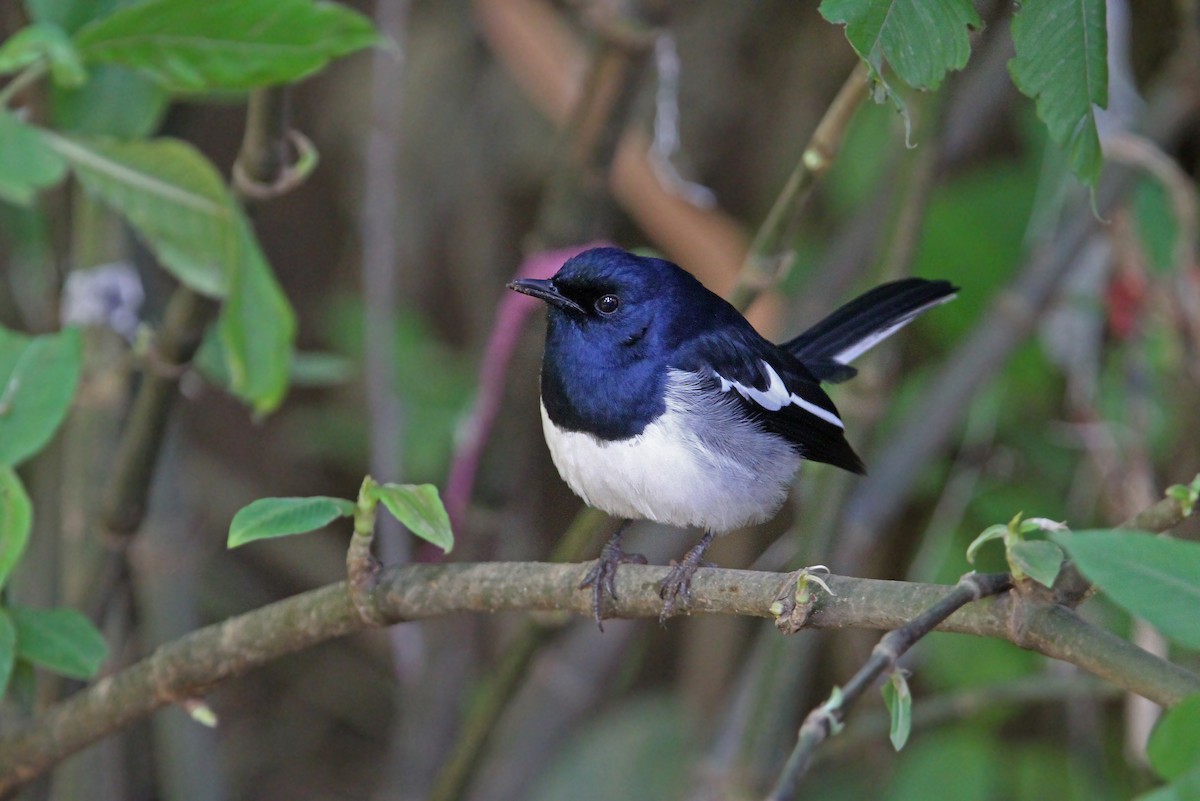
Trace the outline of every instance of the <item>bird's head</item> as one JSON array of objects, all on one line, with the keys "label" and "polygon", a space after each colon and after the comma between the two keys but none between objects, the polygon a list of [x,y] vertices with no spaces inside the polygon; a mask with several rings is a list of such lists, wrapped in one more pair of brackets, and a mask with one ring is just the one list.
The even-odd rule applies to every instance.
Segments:
[{"label": "bird's head", "polygon": [[508,288],[543,300],[549,307],[551,329],[564,329],[575,332],[594,344],[602,342],[633,348],[648,338],[657,339],[678,328],[682,318],[691,318],[707,293],[693,277],[672,263],[659,259],[638,256],[618,248],[594,248],[573,257],[550,279],[519,279],[508,284]]}]

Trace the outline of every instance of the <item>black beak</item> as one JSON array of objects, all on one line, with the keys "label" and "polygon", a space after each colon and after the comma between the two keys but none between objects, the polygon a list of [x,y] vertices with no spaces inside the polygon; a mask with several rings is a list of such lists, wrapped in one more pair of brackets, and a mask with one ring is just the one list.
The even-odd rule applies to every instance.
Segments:
[{"label": "black beak", "polygon": [[507,283],[507,288],[539,299],[558,308],[571,310],[582,313],[584,309],[572,300],[566,297],[559,292],[551,280],[523,278]]}]

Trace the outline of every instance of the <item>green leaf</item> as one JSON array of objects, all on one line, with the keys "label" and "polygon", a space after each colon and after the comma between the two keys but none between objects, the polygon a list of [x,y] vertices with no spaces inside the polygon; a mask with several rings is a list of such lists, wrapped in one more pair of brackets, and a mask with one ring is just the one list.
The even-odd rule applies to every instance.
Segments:
[{"label": "green leaf", "polygon": [[436,488],[432,485],[409,485],[385,484],[372,488],[370,496],[383,503],[392,515],[416,536],[442,549],[446,554],[453,548],[453,535],[449,519]]},{"label": "green leaf", "polygon": [[321,69],[329,60],[375,44],[380,38],[367,18],[338,4],[305,0],[152,0],[121,9],[84,27],[76,34],[76,46],[86,61],[93,63],[113,63],[142,70],[173,91],[243,90],[298,80]]},{"label": "green leaf", "polygon": [[97,138],[72,138],[56,136],[51,140],[55,149],[69,161],[86,189],[127,217],[165,267],[183,283],[199,293],[227,298],[217,323],[234,394],[252,404],[258,412],[268,412],[277,407],[286,393],[295,325],[292,309],[278,284],[245,217],[211,164],[189,144],[173,139],[126,142]]},{"label": "green leaf", "polygon": [[323,527],[339,517],[347,517],[353,515],[355,507],[352,501],[332,497],[318,496],[293,498],[268,498],[257,500],[238,511],[231,522],[227,543],[227,548],[234,548],[252,541],[309,532]]},{"label": "green leaf", "polygon": [[961,69],[967,62],[970,52],[968,28],[980,27],[981,20],[970,0],[824,0],[818,10],[829,22],[845,25],[846,37],[856,52],[871,68],[872,77],[878,79],[885,59],[902,81],[915,88],[936,89],[948,71]]},{"label": "green leaf", "polygon": [[1160,182],[1147,178],[1138,180],[1132,194],[1132,209],[1137,228],[1138,237],[1149,266],[1157,273],[1165,276],[1174,272],[1177,252],[1180,245],[1187,245],[1181,238],[1187,236],[1180,230],[1168,191]]},{"label": "green leaf", "polygon": [[1117,604],[1148,621],[1168,637],[1190,648],[1200,648],[1200,616],[1195,612],[1200,606],[1200,544],[1119,530],[1051,534],[1052,538],[1066,550],[1084,575],[1096,584]]},{"label": "green leaf", "polygon": [[52,120],[56,129],[71,132],[114,137],[120,139],[135,139],[147,137],[156,130],[166,110],[169,99],[168,93],[152,80],[127,68],[113,65],[96,65],[91,70],[87,86],[82,89],[72,89],[55,86],[51,88],[50,99]]},{"label": "green leaf", "polygon": [[1010,532],[1008,525],[996,524],[989,527],[972,541],[966,552],[966,557],[969,563],[974,563],[975,558],[981,546],[991,540],[1008,538]]},{"label": "green leaf", "polygon": [[54,24],[69,32],[73,33],[87,23],[108,15],[118,7],[130,5],[133,0],[25,0],[26,9],[30,18],[37,22]]},{"label": "green leaf", "polygon": [[24,124],[10,113],[0,107],[0,199],[21,205],[29,205],[39,189],[53,185],[63,177],[66,167],[65,162],[47,145],[38,129]]},{"label": "green leaf", "polygon": [[265,259],[245,217],[238,212],[240,227],[240,257],[236,260],[237,267],[231,276],[228,296],[222,307],[217,324],[218,333],[226,360],[232,393],[250,403],[258,413],[269,413],[280,405],[288,389],[292,351],[296,328],[294,312]]},{"label": "green leaf", "polygon": [[16,661],[17,645],[16,641],[17,637],[15,627],[6,609],[0,606],[0,700],[6,695]]},{"label": "green leaf", "polygon": [[45,609],[13,606],[8,609],[17,631],[17,656],[57,673],[76,679],[88,679],[96,674],[107,656],[107,645],[102,635],[83,614],[73,609],[63,608]]},{"label": "green leaf", "polygon": [[67,33],[57,25],[40,23],[35,23],[18,31],[0,45],[0,74],[8,74],[24,68],[44,59],[49,63],[51,74],[55,83],[65,86],[79,86],[87,81],[88,75]]},{"label": "green leaf", "polygon": [[10,332],[0,327],[0,464],[15,466],[39,451],[48,442],[64,419],[74,396],[81,368],[81,338],[77,329],[69,328],[55,334],[32,337]]},{"label": "green leaf", "polygon": [[1194,801],[1200,797],[1200,767],[1196,767],[1184,774],[1168,785],[1138,796],[1134,801]]},{"label": "green leaf", "polygon": [[1102,157],[1093,106],[1107,108],[1108,92],[1106,13],[1105,0],[1032,0],[1023,3],[1013,19],[1012,30],[1016,56],[1008,65],[1014,82],[1022,93],[1036,101],[1038,115],[1046,125],[1052,139],[1065,149],[1071,169],[1088,185],[1094,185],[1099,175]]},{"label": "green leaf", "polygon": [[1044,586],[1051,587],[1057,577],[1064,557],[1061,549],[1053,543],[1042,540],[1014,542],[1007,553],[1010,564],[1014,569],[1014,573],[1018,570]]},{"label": "green leaf", "polygon": [[890,738],[895,750],[899,751],[903,749],[911,732],[911,713],[912,699],[905,675],[903,670],[893,670],[889,681],[881,688],[885,704],[889,712],[890,718]]},{"label": "green leaf", "polygon": [[[32,504],[18,476],[10,466],[0,464],[0,590],[4,587],[11,572],[22,556],[28,543],[32,522]],[[4,694],[0,690],[0,698]]]},{"label": "green leaf", "polygon": [[1156,772],[1165,779],[1173,780],[1193,769],[1200,768],[1200,693],[1189,697],[1167,711],[1156,725],[1147,746],[1147,755]]},{"label": "green leaf", "polygon": [[217,171],[194,147],[182,141],[164,138],[150,141],[120,142],[103,138],[54,136],[49,140],[54,149],[69,162],[85,189],[126,217],[166,269],[187,286],[202,294],[222,297],[228,288],[228,277],[243,254],[242,226],[236,205]]}]

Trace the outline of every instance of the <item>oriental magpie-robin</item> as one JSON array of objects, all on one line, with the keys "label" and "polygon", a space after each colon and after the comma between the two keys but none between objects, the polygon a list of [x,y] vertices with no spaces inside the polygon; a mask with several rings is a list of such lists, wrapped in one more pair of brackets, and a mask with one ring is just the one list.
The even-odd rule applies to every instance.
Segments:
[{"label": "oriental magpie-robin", "polygon": [[[930,308],[953,298],[958,289],[948,282],[911,278],[882,285],[846,304],[796,338],[775,346],[759,335],[735,308],[670,261],[638,256],[616,248],[594,248],[571,258],[550,280],[518,279],[507,287],[547,302],[549,315],[541,377],[541,413],[545,437],[557,469],[570,488],[588,504],[622,520],[645,519],[676,526],[702,528],[706,533],[662,582],[663,620],[688,600],[690,581],[714,535],[769,519],[782,504],[802,460],[823,462],[861,474],[864,466],[846,439],[844,423],[819,382],[837,383],[857,374],[848,363]],[[581,586],[593,586],[595,619],[600,620],[603,592],[614,596],[613,581],[618,563],[641,559],[621,551],[619,529]]]}]

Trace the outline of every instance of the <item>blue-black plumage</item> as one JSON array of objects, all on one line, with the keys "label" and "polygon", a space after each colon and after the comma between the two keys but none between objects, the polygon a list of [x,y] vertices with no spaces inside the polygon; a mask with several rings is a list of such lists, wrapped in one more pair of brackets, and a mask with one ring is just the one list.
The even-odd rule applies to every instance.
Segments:
[{"label": "blue-black plumage", "polygon": [[[543,428],[555,465],[568,485],[590,505],[622,519],[646,519],[671,525],[702,527],[707,534],[663,583],[664,617],[674,610],[713,535],[765,520],[777,511],[802,460],[825,462],[853,472],[864,473],[863,464],[846,439],[844,423],[819,381],[841,381],[855,374],[849,362],[933,306],[953,298],[958,289],[947,282],[912,278],[883,285],[850,302],[792,340],[776,346],[760,336],[736,309],[674,263],[613,248],[596,248],[569,259],[551,280],[519,279],[508,287],[544,300],[550,308],[540,386]],[[601,589],[611,593],[616,564],[623,559],[617,534],[586,583],[595,585],[596,619],[600,617]]]}]

